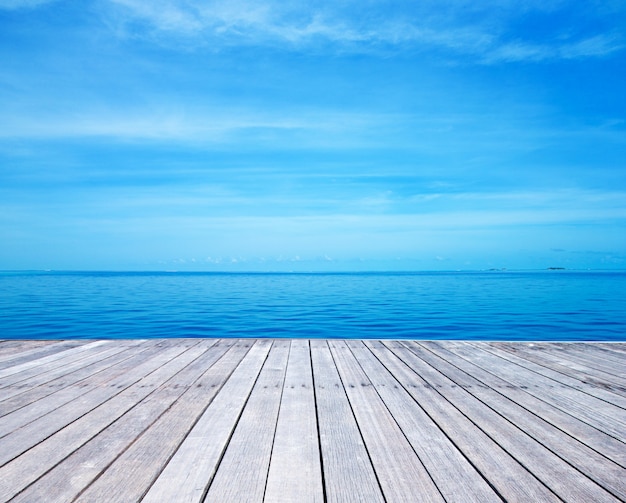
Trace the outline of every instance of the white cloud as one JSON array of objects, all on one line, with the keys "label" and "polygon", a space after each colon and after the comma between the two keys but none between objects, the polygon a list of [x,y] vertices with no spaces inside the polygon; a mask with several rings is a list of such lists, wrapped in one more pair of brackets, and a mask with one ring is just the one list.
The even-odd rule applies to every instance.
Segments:
[{"label": "white cloud", "polygon": [[541,61],[555,59],[573,59],[585,57],[601,57],[624,49],[626,46],[620,38],[614,35],[598,35],[573,42],[562,42],[551,44],[534,44],[522,41],[507,43],[497,47],[487,52],[484,57],[484,63],[526,61]]},{"label": "white cloud", "polygon": [[604,56],[623,49],[626,47],[624,41],[619,37],[615,35],[599,35],[581,40],[577,42],[566,45],[560,48],[561,55],[565,58],[570,59],[581,57],[596,56]]},{"label": "white cloud", "polygon": [[[329,43],[339,50],[363,51],[411,47],[415,50],[443,49],[458,57],[473,57],[484,63],[578,58],[603,56],[624,49],[621,37],[605,33],[565,38],[569,27],[553,26],[552,40],[515,39],[510,27],[527,13],[553,14],[561,8],[573,8],[571,2],[561,0],[537,2],[529,0],[525,2],[502,0],[495,6],[461,0],[432,2],[427,0],[409,7],[399,7],[387,2],[357,2],[349,0],[341,3],[321,1],[313,3],[295,0],[291,2],[239,0],[228,2],[189,0],[108,0],[115,9],[114,18],[120,32],[133,36],[150,36],[165,44],[180,42],[181,38],[190,43],[218,48],[224,45],[273,44],[313,48]],[[610,15],[599,7],[592,11],[599,16]],[[525,37],[532,37],[533,33],[525,33]]]},{"label": "white cloud", "polygon": [[251,109],[213,108],[188,111],[174,109],[125,111],[104,111],[97,108],[79,115],[67,116],[27,114],[8,116],[0,129],[0,138],[109,138],[123,140],[167,141],[189,143],[227,143],[250,137],[271,141],[275,132],[280,139],[288,135],[296,135],[299,142],[309,144],[343,142],[358,141],[359,135],[369,135],[383,124],[396,124],[403,117],[386,114],[372,114],[331,110],[294,110],[290,113]]}]

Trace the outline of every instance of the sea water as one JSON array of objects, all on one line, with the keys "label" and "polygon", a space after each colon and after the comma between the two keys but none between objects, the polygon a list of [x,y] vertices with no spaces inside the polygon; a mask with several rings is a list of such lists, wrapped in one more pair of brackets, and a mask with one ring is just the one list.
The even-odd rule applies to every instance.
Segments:
[{"label": "sea water", "polygon": [[0,338],[144,338],[167,337],[250,337],[512,340],[570,340],[601,341],[626,340],[626,272],[571,272],[567,271],[513,272],[323,273],[302,274],[265,273],[65,272],[0,272]]}]

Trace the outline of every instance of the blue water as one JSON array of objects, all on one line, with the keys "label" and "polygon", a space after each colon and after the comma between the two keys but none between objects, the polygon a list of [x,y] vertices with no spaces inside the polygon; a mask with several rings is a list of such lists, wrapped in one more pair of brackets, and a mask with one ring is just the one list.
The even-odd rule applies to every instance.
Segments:
[{"label": "blue water", "polygon": [[0,273],[0,338],[142,338],[165,337],[258,337],[530,340],[626,340],[626,272],[580,272],[546,271],[541,272],[278,274],[154,273],[53,272],[49,273]]}]

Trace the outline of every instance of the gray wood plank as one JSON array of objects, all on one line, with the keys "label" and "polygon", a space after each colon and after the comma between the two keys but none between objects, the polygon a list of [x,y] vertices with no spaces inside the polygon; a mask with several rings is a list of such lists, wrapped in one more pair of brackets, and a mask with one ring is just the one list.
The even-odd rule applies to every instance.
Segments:
[{"label": "gray wood plank", "polygon": [[616,354],[622,355],[626,354],[626,342],[594,342],[593,344],[599,348],[609,351]]},{"label": "gray wood plank", "polygon": [[291,340],[289,355],[272,452],[264,500],[271,503],[292,501],[302,503],[324,501],[320,453],[310,352],[308,340]]},{"label": "gray wood plank", "polygon": [[0,357],[0,369],[4,369],[34,360],[76,347],[93,342],[90,340],[71,340],[25,341],[20,340],[18,341],[7,341],[3,344],[12,343],[11,349],[3,351]]},{"label": "gray wood plank", "polygon": [[7,392],[7,388],[22,389],[25,387],[30,387],[45,383],[57,377],[68,373],[85,365],[85,362],[92,362],[106,357],[106,355],[118,353],[129,347],[137,345],[137,341],[129,340],[113,344],[92,346],[83,351],[64,356],[52,364],[47,364],[43,366],[33,367],[4,378],[0,378],[0,397],[4,397]]},{"label": "gray wood plank", "polygon": [[[620,501],[598,484],[573,467],[515,424],[509,421],[471,394],[464,386],[471,386],[471,382],[462,382],[458,383],[446,376],[444,371],[439,369],[446,365],[440,358],[436,362],[430,358],[429,352],[416,343],[405,343],[416,357],[411,359],[411,363],[419,374],[429,385],[437,388],[443,397],[451,403],[495,441],[513,456],[556,494],[566,501],[577,501],[612,502]],[[518,418],[512,418],[515,423]]]},{"label": "gray wood plank", "polygon": [[263,501],[276,426],[289,354],[289,340],[279,340],[275,341],[229,443],[206,495],[206,501]]},{"label": "gray wood plank", "polygon": [[446,501],[462,503],[478,502],[483,503],[502,500],[437,425],[361,341],[348,341],[347,343],[358,361],[414,449]]},{"label": "gray wood plank", "polygon": [[391,372],[394,376],[438,425],[446,435],[491,485],[506,501],[524,503],[532,501],[542,502],[557,502],[562,501],[528,470],[441,395],[438,389],[427,383],[419,374],[419,367],[412,364],[416,357],[411,351],[399,342],[387,341],[365,341],[374,354]]},{"label": "gray wood plank", "polygon": [[[159,344],[152,343],[150,351],[144,352],[141,358],[136,354],[132,361],[123,362],[111,367],[107,371],[99,373],[96,379],[92,379],[82,386],[76,386],[58,389],[53,393],[12,412],[2,414],[0,418],[0,438],[9,434],[62,406],[93,390],[97,386],[101,386],[126,372],[129,364],[133,364],[142,359],[149,359],[151,355],[159,353],[164,345],[169,345],[169,343]],[[0,407],[4,406],[0,401]],[[0,452],[0,461],[2,456]]]},{"label": "gray wood plank", "polygon": [[40,351],[47,346],[60,343],[56,340],[26,340],[22,339],[8,340],[0,340],[0,368],[4,368],[5,362],[13,361],[15,359],[31,355]]},{"label": "gray wood plank", "polygon": [[544,349],[515,349],[519,343],[286,340],[173,340],[78,342],[50,341],[40,344],[0,341],[0,362],[6,356],[0,390],[0,429],[0,502],[14,496],[16,501],[197,501],[255,501],[386,501],[407,501],[435,499],[453,502],[490,501],[626,501],[626,448],[621,438],[626,420],[618,370],[626,354],[626,344],[546,343]]},{"label": "gray wood plank", "polygon": [[359,426],[386,500],[391,501],[414,501],[417,493],[422,501],[443,501],[443,497],[433,482],[425,468],[367,376],[363,371],[344,341],[329,341],[329,346]]},{"label": "gray wood plank", "polygon": [[84,359],[75,365],[70,366],[33,378],[26,383],[22,383],[0,390],[0,417],[44,398],[64,388],[71,386],[84,386],[89,384],[90,380],[98,373],[140,353],[148,349],[148,345],[140,347],[136,344],[121,344],[118,346],[114,346],[107,350]]},{"label": "gray wood plank", "polygon": [[475,346],[499,357],[505,361],[498,361],[498,375],[512,384],[521,387],[531,394],[580,419],[623,442],[626,442],[626,418],[624,410],[594,396],[580,392],[581,390],[551,378],[563,380],[566,376],[539,365],[513,354],[495,347],[491,344]]},{"label": "gray wood plank", "polygon": [[[157,420],[180,400],[188,400],[194,393],[193,402],[199,402],[200,392],[195,391],[207,383],[207,378],[214,363],[220,359],[233,343],[217,344],[215,340],[205,340],[185,353],[191,360],[197,353],[197,358],[140,401],[127,412],[65,458],[65,446],[55,450],[51,444],[47,452],[38,451],[34,461],[45,466],[55,467],[16,496],[12,501],[17,502],[52,501],[72,501],[78,496],[109,466],[154,425]],[[103,497],[103,501],[131,501],[132,493],[128,489],[140,483],[145,491],[149,483],[140,479],[133,479],[132,483],[120,484],[121,480],[112,485],[123,489],[118,494],[109,490],[109,494]],[[153,464],[159,464],[158,457],[152,456],[142,462],[144,472],[154,472]],[[41,471],[40,466],[22,466],[23,471]],[[192,417],[178,418],[181,423]],[[224,373],[224,369],[220,368],[218,373]],[[165,442],[155,442],[159,446]],[[50,444],[51,438],[45,442]]]},{"label": "gray wood plank", "polygon": [[[79,355],[91,349],[109,344],[109,341],[93,341],[80,345],[63,349],[62,351],[56,351],[51,354],[34,359],[30,359],[19,364],[9,366],[0,370],[0,379],[3,384],[20,381],[23,373],[34,369],[35,373],[44,372],[50,369],[63,365],[67,358],[71,358],[75,355]],[[32,373],[27,373],[26,376],[30,377]]]},{"label": "gray wood plank", "polygon": [[326,341],[313,339],[310,343],[313,369],[318,425],[325,486],[326,500],[331,503],[376,502],[384,502],[383,495],[347,396]]},{"label": "gray wood plank", "polygon": [[[163,351],[150,361],[151,366],[139,365],[127,373],[131,382],[119,393],[107,400],[101,400],[101,396],[96,397],[95,406],[91,407],[88,412],[76,418],[73,410],[54,418],[63,425],[58,431],[19,456],[0,467],[0,502],[11,498],[30,484],[57,462],[69,455],[131,409],[138,403],[196,359],[205,349],[196,342],[181,344]],[[12,437],[6,437],[9,442]],[[53,422],[52,418],[47,422]]]},{"label": "gray wood plank", "polygon": [[578,389],[583,389],[587,393],[626,409],[626,378],[618,376],[626,375],[626,355],[619,364],[612,365],[612,374],[601,371],[602,365],[597,358],[588,358],[584,364],[570,352],[563,350],[556,352],[553,348],[554,344],[520,344],[513,346],[500,343],[492,343],[493,346],[507,351],[557,373],[550,373],[553,379]]},{"label": "gray wood plank", "polygon": [[[37,414],[35,419],[24,424],[19,424],[19,415],[25,408],[18,411],[17,426],[11,431],[0,439],[0,466],[14,458],[43,440],[112,398],[122,393],[128,388],[154,374],[149,381],[153,381],[169,371],[166,364],[191,347],[199,342],[187,342],[175,344],[170,347],[166,344],[154,344],[154,353],[146,360],[146,352],[115,366],[113,373],[109,373],[105,381],[101,381],[101,374],[97,376],[100,380],[94,382],[87,388],[88,392],[80,394],[71,401],[64,401],[62,405],[56,408],[50,408],[55,404],[46,404],[47,411],[44,415]],[[0,419],[0,423],[7,418],[12,418],[12,413]]]},{"label": "gray wood plank", "polygon": [[[565,352],[569,354],[576,354],[581,357],[583,362],[587,362],[592,358],[599,358],[601,363],[617,365],[623,368],[625,355],[622,353],[611,350],[607,347],[596,343],[586,342],[577,343],[569,342],[555,342],[549,344],[558,352]],[[619,345],[614,343],[613,346],[615,347]]]},{"label": "gray wood plank", "polygon": [[482,383],[523,407],[536,416],[538,421],[545,421],[617,463],[626,469],[626,449],[624,443],[591,426],[572,415],[536,397],[520,386],[516,386],[501,378],[498,374],[501,364],[492,354],[479,350],[474,346],[453,341],[444,342],[424,342],[420,344],[426,347]]},{"label": "gray wood plank", "polygon": [[106,469],[95,481],[80,494],[78,501],[86,502],[117,501],[131,502],[140,501],[159,475],[202,415],[207,409],[249,350],[252,345],[249,341],[225,341],[219,344],[227,346],[236,343],[192,386]]},{"label": "gray wood plank", "polygon": [[626,356],[616,353],[600,350],[595,344],[589,343],[552,343],[540,345],[541,347],[546,348],[548,352],[557,356],[563,356],[569,363],[573,362],[583,368],[583,372],[589,374],[595,371],[600,371],[611,376],[617,377],[621,382],[622,388],[624,384],[624,372],[626,364]]},{"label": "gray wood plank", "polygon": [[[626,470],[622,467],[550,424],[542,420],[537,416],[494,390],[485,383],[480,381],[452,364],[446,358],[431,351],[420,351],[419,356],[427,363],[435,368],[458,386],[510,422],[514,426],[540,443],[573,467],[617,498],[626,500]],[[430,349],[431,343],[420,343],[421,347]],[[542,470],[539,465],[537,469]]]},{"label": "gray wood plank", "polygon": [[[271,340],[258,340],[254,345],[220,391],[211,404],[195,424],[145,496],[142,501],[149,503],[161,503],[166,501],[187,502],[199,502],[203,500],[207,489],[213,478],[218,465],[264,363],[271,347]],[[101,501],[87,493],[78,501]]]}]

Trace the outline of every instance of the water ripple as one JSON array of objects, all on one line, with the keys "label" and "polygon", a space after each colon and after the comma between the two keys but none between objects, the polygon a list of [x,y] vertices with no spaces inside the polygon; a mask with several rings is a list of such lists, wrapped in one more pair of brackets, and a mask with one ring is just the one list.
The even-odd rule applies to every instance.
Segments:
[{"label": "water ripple", "polygon": [[425,273],[361,274],[181,274],[155,273],[0,273],[0,338],[251,337],[478,339],[502,340],[626,340],[626,273],[538,273]]}]

